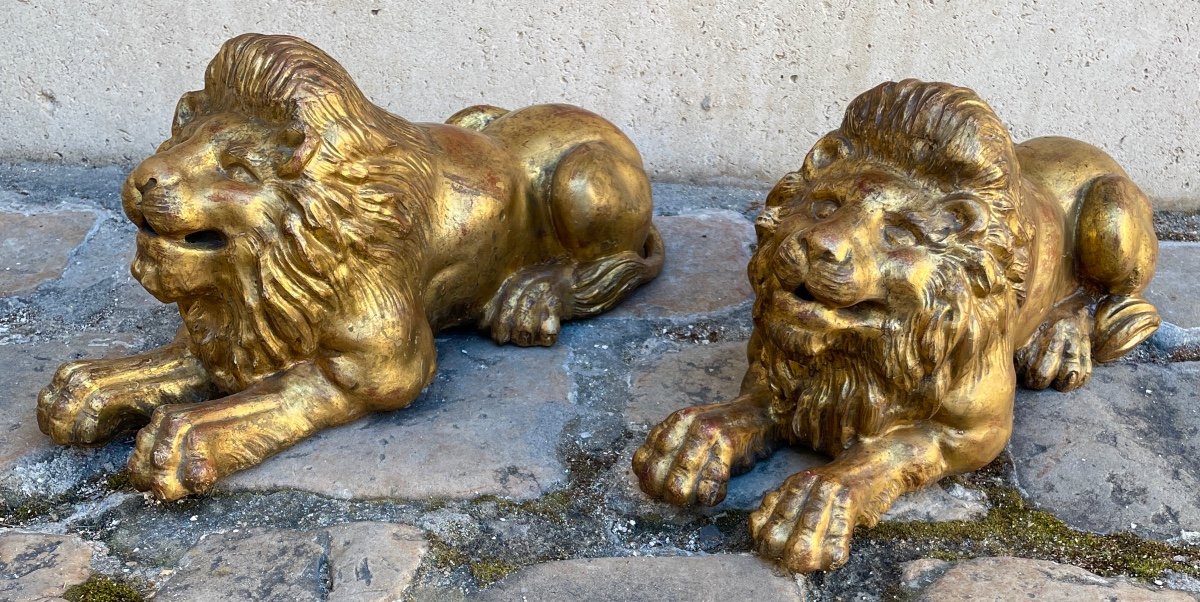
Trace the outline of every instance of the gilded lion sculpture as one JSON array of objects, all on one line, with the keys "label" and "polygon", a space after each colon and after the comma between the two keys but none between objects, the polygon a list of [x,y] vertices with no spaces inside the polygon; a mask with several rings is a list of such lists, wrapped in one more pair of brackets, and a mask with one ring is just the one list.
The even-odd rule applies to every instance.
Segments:
[{"label": "gilded lion sculpture", "polygon": [[443,124],[412,124],[370,103],[340,64],[311,44],[293,37],[246,34],[226,42],[206,70],[204,90],[187,93],[179,100],[169,140],[131,172],[122,190],[125,214],[138,228],[132,274],[159,301],[178,304],[183,324],[174,343],[135,357],[67,363],[37,399],[39,428],[59,444],[100,445],[124,430],[141,427],[129,465],[132,484],[167,501],[208,490],[224,475],[252,466],[316,432],[375,412],[404,408],[416,398],[435,373],[434,331],[451,326],[476,323],[500,343],[553,345],[563,321],[604,312],[661,270],[663,244],[651,221],[651,190],[637,149],[614,125],[589,111],[566,105],[535,106],[509,112],[489,105],[465,109]]},{"label": "gilded lion sculpture", "polygon": [[1071,390],[1086,383],[1094,362],[1115,360],[1153,333],[1161,319],[1141,294],[1154,272],[1157,250],[1149,201],[1111,158],[1088,144],[1065,138],[1039,138],[1016,145],[992,109],[969,88],[908,80],[880,85],[851,101],[840,128],[819,139],[799,170],[784,177],[769,194],[756,226],[759,243],[748,270],[756,296],[746,372],[739,397],[729,402],[684,408],[653,428],[632,462],[644,492],[673,504],[717,504],[725,497],[728,479],[785,445],[806,445],[833,457],[831,463],[790,476],[750,517],[750,531],[759,554],[799,573],[836,568],[847,562],[855,526],[873,526],[900,495],[987,464],[1000,453],[1011,435],[1015,386]]}]

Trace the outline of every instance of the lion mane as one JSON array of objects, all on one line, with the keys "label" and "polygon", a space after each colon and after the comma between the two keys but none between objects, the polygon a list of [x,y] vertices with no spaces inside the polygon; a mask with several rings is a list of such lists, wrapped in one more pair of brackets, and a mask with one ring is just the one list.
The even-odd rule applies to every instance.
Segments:
[{"label": "lion mane", "polygon": [[[281,219],[229,241],[245,247],[236,255],[258,258],[252,269],[239,269],[234,280],[226,283],[221,297],[179,302],[195,351],[216,374],[244,386],[256,375],[278,370],[297,357],[312,357],[318,344],[320,323],[351,298],[369,295],[385,301],[398,299],[406,280],[400,276],[415,269],[415,251],[421,247],[427,208],[435,182],[428,139],[418,128],[370,103],[341,66],[319,49],[292,37],[245,35],[227,41],[206,70],[204,89],[182,96],[171,135],[164,148],[187,137],[196,118],[230,111],[259,120],[300,140],[291,160],[278,167],[266,181],[286,204]],[[389,271],[361,269],[369,265],[390,265]]]},{"label": "lion mane", "polygon": [[[875,435],[895,418],[927,418],[937,411],[940,398],[963,378],[979,378],[979,371],[968,369],[986,348],[997,343],[1024,300],[1033,228],[1020,209],[1022,180],[1010,135],[990,107],[967,88],[909,80],[885,83],[859,96],[849,105],[840,128],[822,138],[807,157],[801,170],[785,177],[768,197],[767,208],[804,196],[808,183],[820,177],[825,169],[841,161],[861,162],[912,180],[929,193],[909,208],[910,216],[919,226],[944,203],[967,195],[979,200],[988,210],[983,227],[925,245],[938,268],[925,283],[894,283],[892,289],[912,298],[890,303],[882,332],[800,333],[791,336],[826,336],[830,346],[817,357],[799,357],[780,348],[770,335],[781,336],[770,324],[757,324],[765,332],[759,357],[776,397],[775,415],[790,416],[794,434],[818,449],[835,454],[859,436]],[[770,259],[786,233],[778,233],[763,243],[751,270],[754,282],[769,282]]]}]

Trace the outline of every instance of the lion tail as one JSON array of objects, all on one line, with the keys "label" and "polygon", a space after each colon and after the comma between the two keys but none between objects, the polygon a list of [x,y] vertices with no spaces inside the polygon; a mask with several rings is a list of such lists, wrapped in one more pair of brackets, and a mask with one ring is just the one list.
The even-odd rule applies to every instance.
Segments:
[{"label": "lion tail", "polygon": [[651,223],[643,254],[628,251],[613,255],[579,266],[575,271],[571,290],[574,302],[574,316],[579,317],[593,316],[611,309],[639,286],[655,278],[662,269],[665,253],[663,241],[658,229]]},{"label": "lion tail", "polygon": [[1092,355],[1095,360],[1102,363],[1117,360],[1153,334],[1161,324],[1161,318],[1155,307],[1139,296],[1111,295],[1102,299],[1095,309],[1092,343]]},{"label": "lion tail", "polygon": [[459,111],[446,120],[446,124],[462,127],[473,130],[481,131],[494,120],[507,114],[509,110],[489,105],[475,105]]}]

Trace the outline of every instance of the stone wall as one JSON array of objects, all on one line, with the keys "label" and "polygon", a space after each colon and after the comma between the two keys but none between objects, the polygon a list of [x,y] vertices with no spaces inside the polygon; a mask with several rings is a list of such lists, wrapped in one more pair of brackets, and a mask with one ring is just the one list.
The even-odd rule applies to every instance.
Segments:
[{"label": "stone wall", "polygon": [[817,137],[835,126],[851,97],[883,80],[912,76],[970,85],[993,104],[1018,138],[1058,133],[1092,141],[1115,155],[1163,209],[1200,209],[1199,87],[1200,71],[1200,3],[1165,0],[1100,4],[1079,0],[970,2],[951,0],[795,0],[590,3],[480,2],[416,2],[280,0],[246,3],[233,0],[101,0],[11,0],[0,6],[6,37],[0,55],[0,159],[60,160],[70,163],[122,163],[146,156],[165,135],[177,96],[201,85],[203,67],[224,39],[246,31],[293,33],[309,38],[343,62],[376,102],[413,120],[440,121],[465,105],[486,102],[510,107],[563,100],[595,109],[626,129],[642,149],[655,178],[662,180],[772,182],[797,164]]}]

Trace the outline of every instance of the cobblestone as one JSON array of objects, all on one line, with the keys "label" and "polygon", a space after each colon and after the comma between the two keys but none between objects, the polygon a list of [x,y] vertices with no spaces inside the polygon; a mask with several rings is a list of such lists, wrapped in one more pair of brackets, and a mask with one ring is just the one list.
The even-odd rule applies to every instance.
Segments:
[{"label": "cobblestone", "polygon": [[199,602],[219,600],[271,600],[305,602],[322,600],[325,586],[329,537],[327,533],[308,533],[280,530],[249,529],[214,535],[206,538],[183,557],[177,570],[165,582],[154,598],[165,602]]},{"label": "cobblestone", "polygon": [[1101,532],[1129,531],[1160,539],[1178,538],[1182,531],[1200,531],[1200,406],[1196,401],[1200,383],[1200,363],[1186,362],[1165,365],[1128,364],[1097,367],[1089,384],[1070,393],[1023,391],[1018,395],[1014,431],[1011,447],[1020,485],[1032,501],[1077,528]]},{"label": "cobblestone", "polygon": [[1107,602],[1194,601],[1193,597],[1181,592],[1135,585],[1119,579],[1106,579],[1080,568],[1047,561],[1005,557],[975,559],[958,563],[930,560],[918,561],[905,565],[903,587],[918,592],[917,599],[930,602],[957,602],[963,600],[1011,600],[1026,599],[1050,602],[1102,601]]},{"label": "cobblestone", "polygon": [[482,336],[455,337],[441,340],[437,380],[409,408],[375,416],[323,432],[255,468],[233,476],[221,485],[226,491],[298,489],[344,499],[381,498],[418,499],[496,495],[532,500],[564,480],[564,468],[555,453],[555,444],[566,423],[582,411],[569,402],[570,384],[564,368],[567,352],[564,347],[542,348],[499,347]]},{"label": "cobblestone", "polygon": [[1200,243],[1161,242],[1160,249],[1155,275],[1147,291],[1147,299],[1156,306],[1164,320],[1182,328],[1200,328],[1200,281],[1197,262],[1200,257]]},{"label": "cobblestone", "polygon": [[709,602],[722,602],[731,600],[780,601],[802,601],[802,590],[794,579],[777,573],[768,563],[748,555],[716,555],[697,557],[635,558],[604,558],[561,561],[543,564],[515,574],[474,598],[483,602],[517,600],[529,602],[556,602],[566,600],[585,602],[619,600],[631,602],[647,602],[665,600],[689,600]]},{"label": "cobblestone", "polygon": [[89,212],[64,211],[52,213],[27,215],[9,212],[0,212],[0,254],[5,260],[0,275],[0,295],[7,295],[31,289],[43,282],[60,276],[66,266],[69,254],[81,243],[96,221],[96,215]]},{"label": "cobblestone", "polygon": [[50,602],[58,602],[70,587],[84,582],[92,573],[93,555],[103,554],[103,545],[85,541],[76,536],[34,533],[11,530],[0,530],[0,600]]},{"label": "cobblestone", "polygon": [[664,239],[666,256],[662,272],[655,280],[639,289],[624,303],[607,314],[611,317],[681,317],[718,311],[750,300],[752,293],[745,269],[751,254],[750,246],[755,240],[752,225],[739,214],[725,210],[706,210],[675,216],[659,217],[654,220]]}]

